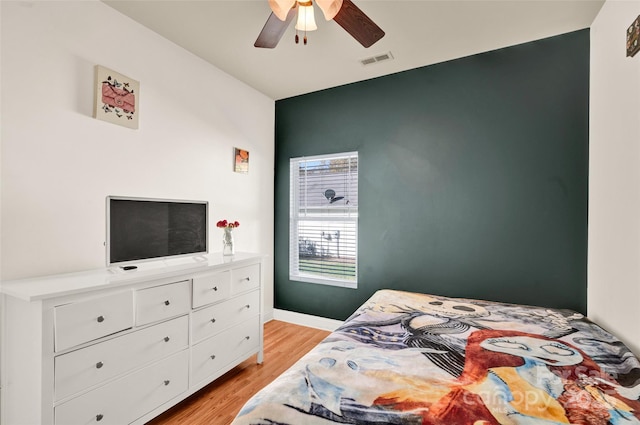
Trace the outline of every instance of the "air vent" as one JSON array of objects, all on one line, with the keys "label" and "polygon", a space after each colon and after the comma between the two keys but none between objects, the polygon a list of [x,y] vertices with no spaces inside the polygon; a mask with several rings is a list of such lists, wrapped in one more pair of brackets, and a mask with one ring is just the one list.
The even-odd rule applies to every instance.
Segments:
[{"label": "air vent", "polygon": [[391,52],[387,52],[385,53],[370,57],[360,60],[361,64],[367,66],[365,65],[369,65],[380,62],[394,59],[394,58]]}]

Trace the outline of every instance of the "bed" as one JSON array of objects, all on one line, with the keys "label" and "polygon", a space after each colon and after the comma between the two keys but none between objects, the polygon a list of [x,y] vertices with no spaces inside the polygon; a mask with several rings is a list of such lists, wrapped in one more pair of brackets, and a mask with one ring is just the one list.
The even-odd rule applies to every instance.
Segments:
[{"label": "bed", "polygon": [[612,335],[580,314],[572,311],[438,296],[381,289],[362,305],[345,323],[285,372],[246,403],[234,421],[234,425],[414,424],[442,425],[547,424],[640,424],[640,363],[628,348]]}]

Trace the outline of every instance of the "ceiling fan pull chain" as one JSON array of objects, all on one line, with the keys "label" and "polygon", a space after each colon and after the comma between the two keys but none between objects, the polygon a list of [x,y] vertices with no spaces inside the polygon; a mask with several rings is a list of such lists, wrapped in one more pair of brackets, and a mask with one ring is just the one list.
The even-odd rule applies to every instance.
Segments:
[{"label": "ceiling fan pull chain", "polygon": [[295,43],[298,44],[299,44],[299,38],[297,28],[296,30],[295,39]]}]

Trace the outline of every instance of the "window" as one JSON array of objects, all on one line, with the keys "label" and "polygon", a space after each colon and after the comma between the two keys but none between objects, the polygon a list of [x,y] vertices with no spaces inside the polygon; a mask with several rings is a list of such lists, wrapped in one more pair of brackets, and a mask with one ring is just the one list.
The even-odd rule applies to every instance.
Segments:
[{"label": "window", "polygon": [[290,159],[290,280],[301,281],[353,288],[357,288],[357,244],[358,214],[358,152],[347,153]]}]

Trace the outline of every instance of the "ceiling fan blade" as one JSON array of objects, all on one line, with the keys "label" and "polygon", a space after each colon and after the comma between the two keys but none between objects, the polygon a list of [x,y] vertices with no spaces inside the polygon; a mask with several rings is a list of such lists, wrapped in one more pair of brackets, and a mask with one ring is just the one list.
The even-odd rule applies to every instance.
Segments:
[{"label": "ceiling fan blade", "polygon": [[290,9],[288,13],[285,21],[280,20],[273,12],[270,14],[263,28],[253,46],[260,48],[275,48],[289,25],[296,15],[297,1],[293,8]]},{"label": "ceiling fan blade", "polygon": [[333,19],[336,22],[361,44],[366,48],[370,47],[385,35],[384,31],[376,24],[350,0],[344,0],[340,10]]}]

